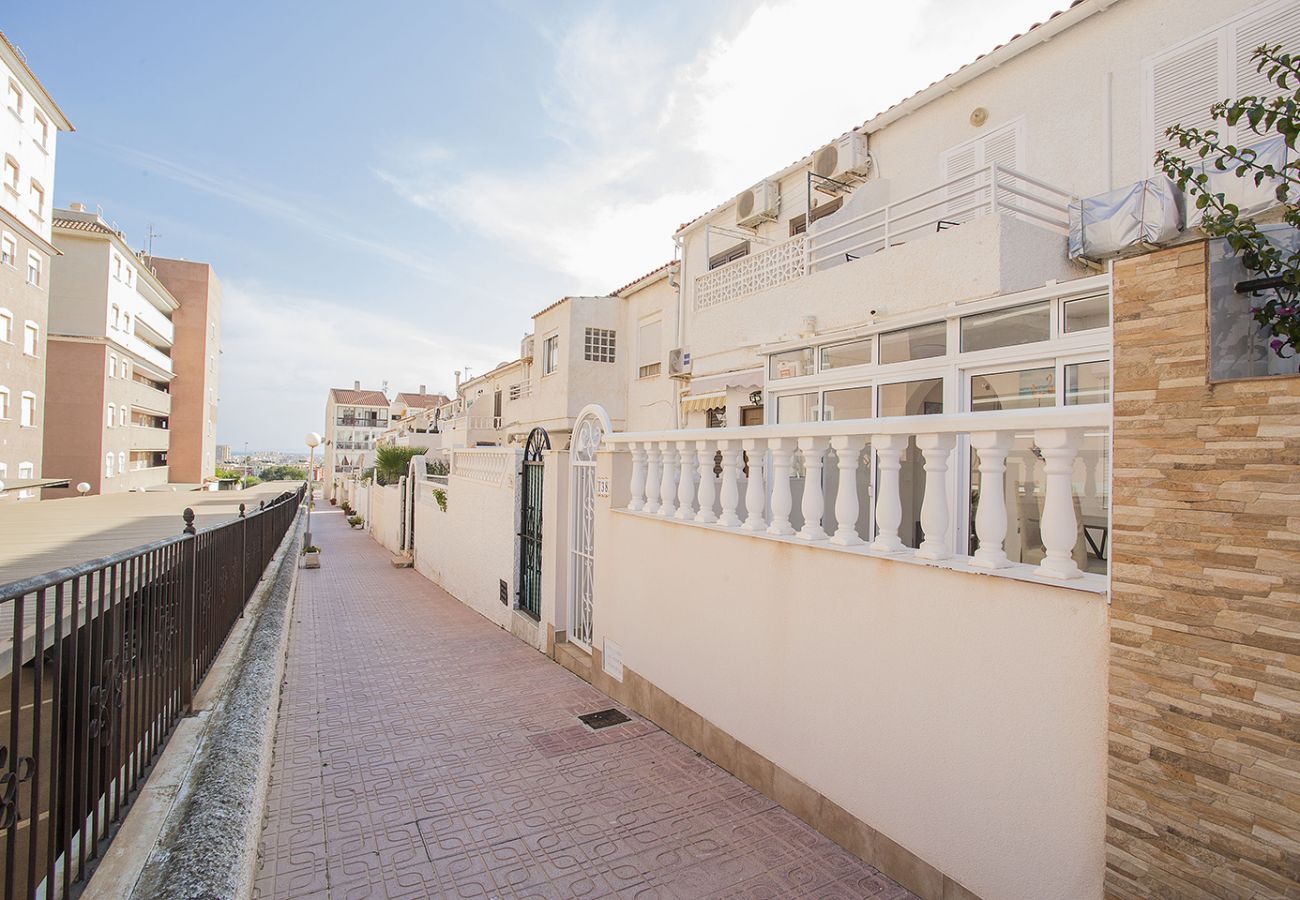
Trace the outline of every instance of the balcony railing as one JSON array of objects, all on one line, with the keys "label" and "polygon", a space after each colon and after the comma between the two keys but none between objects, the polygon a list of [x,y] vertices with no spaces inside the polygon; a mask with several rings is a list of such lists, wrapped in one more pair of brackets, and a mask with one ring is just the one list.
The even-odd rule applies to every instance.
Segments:
[{"label": "balcony railing", "polygon": [[[607,443],[632,453],[627,510],[672,520],[889,558],[907,557],[937,565],[1032,579],[1051,579],[1100,590],[1105,588],[1105,577],[1082,572],[1074,556],[1081,534],[1074,498],[1073,467],[1087,431],[1109,430],[1112,412],[1109,403],[1050,409],[883,418],[737,428],[610,434]],[[1007,458],[1015,437],[1029,432],[1044,463],[1045,487],[1040,529],[1045,556],[1037,566],[1013,562],[1004,550],[1010,518],[1006,496]],[[955,551],[956,519],[966,505],[953,489],[962,479],[948,477],[955,450],[963,437],[969,444],[980,475],[980,497],[973,523],[979,546],[970,557]],[[903,457],[912,439],[924,462],[924,490],[919,519],[924,538],[915,549],[906,547],[900,533],[904,515],[900,479]],[[874,534],[859,533],[860,484],[875,485]],[[794,528],[791,480],[796,464],[803,473],[798,529]],[[838,477],[834,497],[824,497],[822,478],[832,449]]]},{"label": "balcony railing", "polygon": [[985,216],[1008,213],[1064,235],[1068,233],[1068,207],[1072,197],[1068,192],[1036,178],[995,164],[903,198],[856,214],[850,214],[851,207],[812,223],[808,234],[794,237],[700,275],[695,280],[695,308],[702,309],[754,294],[822,270]]},{"label": "balcony railing", "polygon": [[876,208],[843,219],[837,214],[811,226],[808,247],[808,270],[815,272],[828,265],[847,261],[988,215],[1010,213],[1065,235],[1068,231],[1068,205],[1072,198],[1068,192],[1035,178],[997,164],[985,168]]},{"label": "balcony railing", "polygon": [[388,418],[380,419],[376,419],[361,417],[341,417],[336,417],[336,425],[342,426],[355,427],[387,428],[389,424]]}]

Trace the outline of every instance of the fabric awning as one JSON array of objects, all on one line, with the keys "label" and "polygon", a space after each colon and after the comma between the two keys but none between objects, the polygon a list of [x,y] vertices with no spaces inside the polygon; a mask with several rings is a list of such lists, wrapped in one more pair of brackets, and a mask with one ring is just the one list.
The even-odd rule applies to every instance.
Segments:
[{"label": "fabric awning", "polygon": [[688,395],[681,397],[681,407],[683,411],[702,411],[712,409],[724,409],[726,405],[726,391],[712,393]]},{"label": "fabric awning", "polygon": [[695,396],[724,391],[728,388],[745,390],[747,391],[762,388],[764,380],[762,368],[751,369],[704,376],[696,376],[691,379],[690,385]]}]

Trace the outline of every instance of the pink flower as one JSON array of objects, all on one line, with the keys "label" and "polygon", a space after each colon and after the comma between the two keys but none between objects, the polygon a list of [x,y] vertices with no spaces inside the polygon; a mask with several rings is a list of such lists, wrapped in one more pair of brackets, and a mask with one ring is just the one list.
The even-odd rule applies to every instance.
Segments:
[{"label": "pink flower", "polygon": [[1276,352],[1280,352],[1285,342],[1279,338],[1275,338],[1270,341],[1269,347]]}]

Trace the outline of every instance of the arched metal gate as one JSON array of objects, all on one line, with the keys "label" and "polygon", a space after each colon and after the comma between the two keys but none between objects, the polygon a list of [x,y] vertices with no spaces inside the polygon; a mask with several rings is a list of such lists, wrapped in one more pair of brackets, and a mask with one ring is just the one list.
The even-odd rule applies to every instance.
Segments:
[{"label": "arched metal gate", "polygon": [[542,551],[544,451],[551,449],[549,436],[545,429],[536,426],[530,433],[526,443],[521,476],[520,505],[518,604],[520,610],[535,619],[540,619]]},{"label": "arched metal gate", "polygon": [[587,650],[591,650],[594,603],[594,537],[597,452],[604,435],[611,430],[610,419],[599,405],[589,405],[582,410],[575,424],[570,447],[572,492],[571,497],[571,533],[570,598],[568,629],[568,638]]}]

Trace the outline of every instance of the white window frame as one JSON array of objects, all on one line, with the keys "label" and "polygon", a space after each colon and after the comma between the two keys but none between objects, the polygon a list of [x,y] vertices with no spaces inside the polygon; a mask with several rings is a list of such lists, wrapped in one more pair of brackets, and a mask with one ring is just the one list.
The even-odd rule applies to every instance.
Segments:
[{"label": "white window frame", "polygon": [[559,367],[559,338],[558,333],[552,333],[544,338],[542,344],[542,373],[544,377],[555,373]]},{"label": "white window frame", "polygon": [[36,110],[33,117],[36,133],[36,145],[43,151],[48,153],[50,126],[48,119],[38,110]]},{"label": "white window frame", "polygon": [[40,182],[35,179],[30,179],[29,184],[29,194],[35,201],[35,206],[29,210],[38,221],[44,221],[47,196],[45,188]]},{"label": "white window frame", "polygon": [[104,476],[106,479],[110,479],[114,477],[114,469],[115,457],[112,452],[107,452],[105,455],[105,461]]},{"label": "white window frame", "polygon": [[9,232],[0,233],[0,263],[6,265],[12,269],[17,270],[17,261],[18,245],[17,238]]},{"label": "white window frame", "polygon": [[41,255],[33,250],[29,250],[28,255],[28,265],[26,277],[26,283],[31,286],[40,287],[43,280],[43,259]]},{"label": "white window frame", "polygon": [[[20,397],[20,420],[19,425],[23,428],[37,428],[36,396],[34,392],[28,391],[23,391]],[[28,410],[27,404],[29,400],[31,413],[30,418],[27,414]]]},{"label": "white window frame", "polygon": [[18,197],[21,183],[21,166],[17,159],[10,154],[5,154],[5,172],[7,176],[3,182],[5,186],[13,196]]},{"label": "white window frame", "polygon": [[108,361],[108,376],[110,379],[118,377],[118,362],[116,354],[110,353]]},{"label": "white window frame", "polygon": [[0,343],[10,344],[14,344],[14,318],[12,312],[6,308],[0,307],[0,322],[4,322],[4,326],[0,333]]},{"label": "white window frame", "polygon": [[[636,339],[636,376],[638,380],[658,377],[662,375],[664,359],[663,321],[662,314],[657,313],[642,318],[637,322]],[[650,362],[643,362],[642,334],[644,327],[659,324],[659,346],[657,352],[657,359]]]},{"label": "white window frame", "polygon": [[11,415],[11,393],[7,386],[0,385],[0,421],[6,421],[10,419]]},{"label": "white window frame", "polygon": [[10,111],[21,120],[24,102],[24,92],[21,86],[16,79],[10,78],[8,82],[7,98],[6,102]]},{"label": "white window frame", "polygon": [[[34,463],[27,461],[18,463],[17,476],[19,480],[35,478],[35,468]],[[18,500],[31,499],[34,495],[34,491],[30,489],[21,489],[18,494]]]},{"label": "white window frame", "polygon": [[110,402],[106,406],[106,414],[105,419],[106,427],[110,429],[116,427],[117,413],[116,403]]},{"label": "white window frame", "polygon": [[24,321],[23,342],[23,355],[34,358],[39,357],[40,337],[40,329],[38,324],[30,320]]}]

